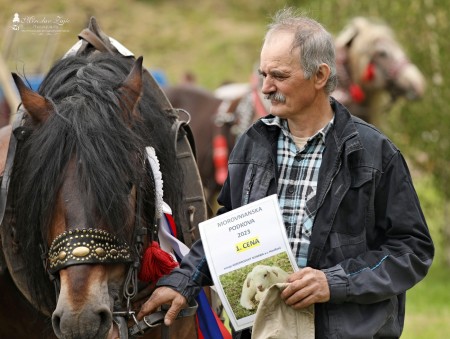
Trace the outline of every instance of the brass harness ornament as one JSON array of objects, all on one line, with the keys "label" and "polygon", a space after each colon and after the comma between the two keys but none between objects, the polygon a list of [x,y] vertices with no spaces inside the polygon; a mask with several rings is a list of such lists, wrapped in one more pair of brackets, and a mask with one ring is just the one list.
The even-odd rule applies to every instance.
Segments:
[{"label": "brass harness ornament", "polygon": [[77,229],[66,231],[62,233],[52,241],[48,254],[49,262],[49,272],[53,274],[65,267],[80,264],[104,264],[127,263],[133,261],[129,245],[106,231],[99,229],[90,229]]}]

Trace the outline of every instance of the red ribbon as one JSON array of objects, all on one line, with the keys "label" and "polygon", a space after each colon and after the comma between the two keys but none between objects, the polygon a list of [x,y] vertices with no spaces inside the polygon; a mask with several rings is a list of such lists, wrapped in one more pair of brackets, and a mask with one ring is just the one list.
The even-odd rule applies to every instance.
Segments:
[{"label": "red ribbon", "polygon": [[360,103],[364,101],[365,99],[365,95],[363,91],[360,86],[356,84],[352,84],[349,88],[349,91],[352,98],[356,103]]},{"label": "red ribbon", "polygon": [[147,282],[155,282],[165,275],[169,274],[174,268],[178,267],[178,264],[170,254],[161,249],[157,242],[153,241],[150,246],[148,246],[144,253],[142,260],[141,268],[138,277],[140,281]]},{"label": "red ribbon", "polygon": [[368,82],[374,80],[375,76],[375,66],[373,63],[369,63],[366,68],[363,74],[362,79],[363,81]]}]

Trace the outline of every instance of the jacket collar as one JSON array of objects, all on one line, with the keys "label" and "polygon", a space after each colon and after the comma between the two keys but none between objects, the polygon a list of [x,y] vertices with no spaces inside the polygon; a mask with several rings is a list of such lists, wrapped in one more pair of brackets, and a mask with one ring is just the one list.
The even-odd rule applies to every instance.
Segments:
[{"label": "jacket collar", "polygon": [[[335,121],[333,130],[331,131],[338,153],[340,153],[345,144],[346,151],[350,151],[362,148],[362,145],[359,137],[353,138],[359,135],[352,116],[345,106],[341,104],[336,100],[332,97],[330,97],[330,103],[335,114]],[[345,143],[351,138],[353,139],[350,143]]]},{"label": "jacket collar", "polygon": [[[330,97],[330,103],[335,114],[332,130],[328,133],[330,136],[326,138],[326,144],[331,146],[330,143],[334,143],[338,152],[342,151],[342,147],[345,146],[347,151],[363,148],[359,138],[353,138],[352,142],[345,145],[347,140],[358,135],[358,131],[357,130],[352,116],[345,106],[332,97]],[[271,119],[275,117],[270,114],[256,121],[254,126],[258,132],[265,136],[272,145],[276,142],[280,129],[275,125],[267,125],[260,120],[265,119]]]}]

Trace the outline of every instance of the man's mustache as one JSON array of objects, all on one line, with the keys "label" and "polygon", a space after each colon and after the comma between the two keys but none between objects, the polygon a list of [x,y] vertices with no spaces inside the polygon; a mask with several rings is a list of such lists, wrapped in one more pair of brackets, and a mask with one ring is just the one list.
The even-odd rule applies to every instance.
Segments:
[{"label": "man's mustache", "polygon": [[265,97],[265,99],[278,102],[281,103],[285,103],[286,101],[286,100],[285,96],[278,92],[272,92],[274,93],[267,94]]}]

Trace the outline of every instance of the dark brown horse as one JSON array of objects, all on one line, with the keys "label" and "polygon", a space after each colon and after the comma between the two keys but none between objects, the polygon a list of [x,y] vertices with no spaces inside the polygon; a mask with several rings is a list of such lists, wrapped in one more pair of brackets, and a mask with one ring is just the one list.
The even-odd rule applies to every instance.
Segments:
[{"label": "dark brown horse", "polygon": [[[424,92],[425,84],[424,77],[415,65],[411,63],[390,29],[386,25],[363,18],[354,18],[336,38],[337,62],[337,69],[340,85],[332,95],[348,107],[353,114],[371,123],[376,124],[383,112],[389,110],[391,104],[400,98],[411,100],[420,99]],[[195,86],[184,85],[164,89],[173,105],[187,110],[191,115],[191,125],[197,144],[197,154],[201,176],[205,187],[209,190],[208,200],[211,205],[223,182],[217,180],[218,169],[214,160],[214,153],[217,147],[213,142],[218,135],[225,135],[229,151],[234,145],[234,140],[255,120],[270,111],[269,103],[260,96],[260,85],[257,75],[253,74],[251,83],[246,86],[236,86],[240,89],[247,88],[246,92],[238,92],[234,95],[216,96],[217,92],[224,93],[233,88],[227,85],[213,93]],[[230,101],[237,110],[228,109],[225,115],[223,107],[229,107]]]},{"label": "dark brown horse", "polygon": [[[184,220],[189,219],[195,223],[196,218],[190,213],[196,206],[185,209],[185,182],[199,176],[194,161],[188,166],[180,160],[190,156],[189,149],[179,156],[179,140],[188,140],[181,134],[177,134],[178,118],[151,76],[142,67],[142,59],[123,55],[97,27],[94,20],[89,29],[82,34],[83,40],[76,50],[57,62],[45,77],[37,93],[29,89],[18,75],[13,76],[22,101],[15,124],[0,130],[0,162],[2,177],[1,210],[5,211],[1,226],[2,247],[0,284],[2,291],[0,337],[11,338],[112,338],[128,336],[127,322],[134,325],[134,305],[140,286],[151,286],[158,276],[143,274],[143,253],[152,242],[157,241],[157,227],[161,214],[162,197],[173,209],[173,215],[180,225],[179,234],[183,234]],[[196,319],[191,315],[180,319],[169,330],[172,338],[197,338]],[[146,337],[159,338],[161,331],[158,327],[147,333]],[[161,169],[153,168],[156,161]],[[145,281],[137,281],[145,275]],[[144,267],[148,271],[155,267]]]}]

